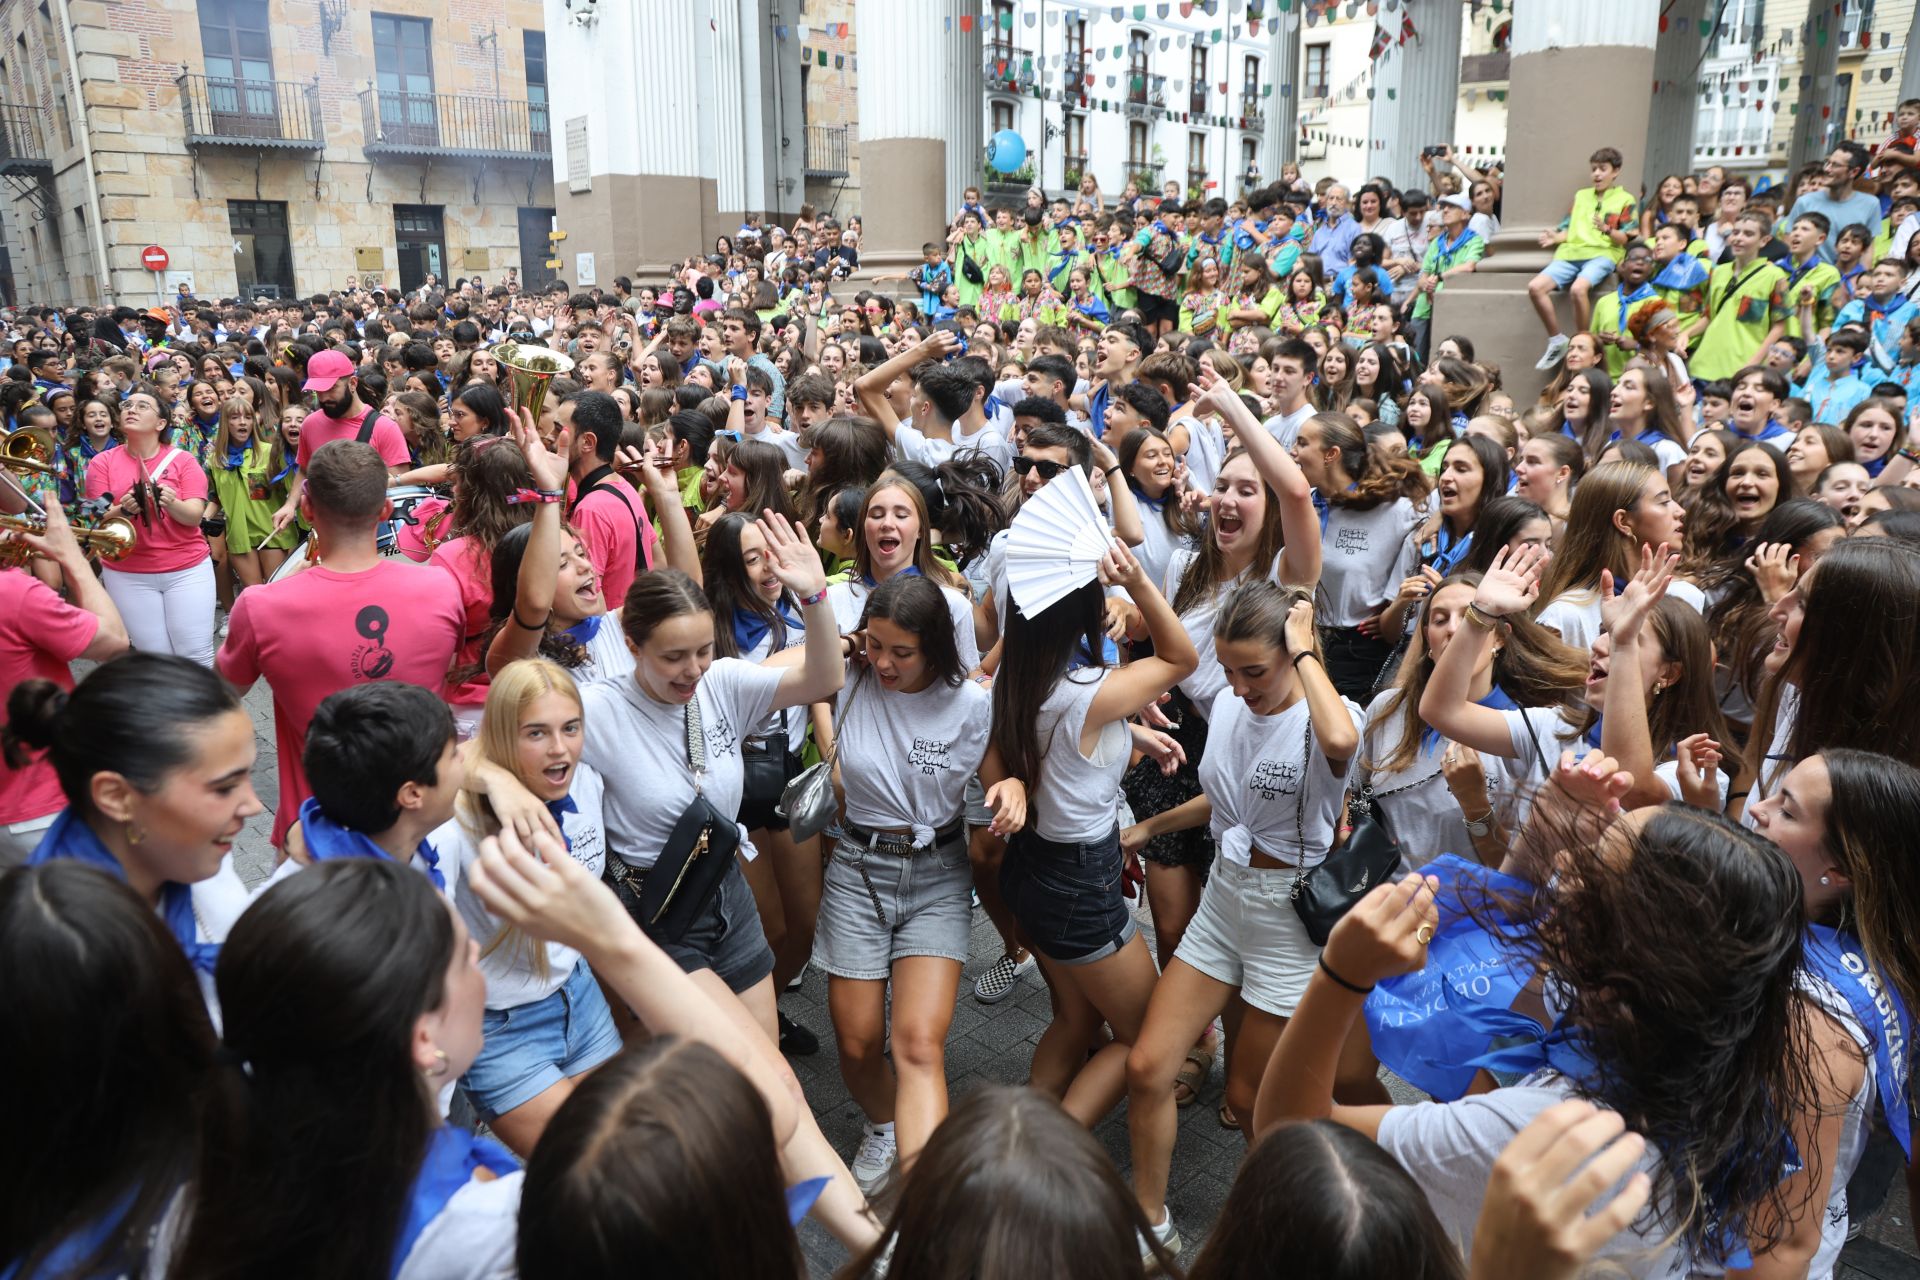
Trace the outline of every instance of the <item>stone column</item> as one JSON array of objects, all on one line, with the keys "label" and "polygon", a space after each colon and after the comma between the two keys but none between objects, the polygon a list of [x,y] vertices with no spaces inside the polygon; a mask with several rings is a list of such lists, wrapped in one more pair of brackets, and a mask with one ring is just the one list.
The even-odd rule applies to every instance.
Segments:
[{"label": "stone column", "polygon": [[733,237],[749,208],[749,160],[757,160],[760,141],[766,134],[759,110],[759,65],[747,65],[743,43],[743,26],[740,0],[711,0],[710,28],[703,36],[711,45],[712,75],[707,79],[696,109],[708,120],[716,145],[706,151],[715,185],[716,206],[700,241],[703,250],[720,234]]},{"label": "stone column", "polygon": [[1655,91],[1651,101],[1651,117],[1646,136],[1643,171],[1648,197],[1664,175],[1691,173],[1698,101],[1698,70],[1705,41],[1699,24],[1709,16],[1709,0],[1674,0],[1667,14],[1668,30],[1657,39],[1654,70]]},{"label": "stone column", "polygon": [[1272,95],[1264,102],[1266,110],[1263,147],[1263,170],[1269,182],[1278,181],[1282,165],[1298,160],[1298,111],[1301,92],[1299,81],[1302,72],[1300,40],[1301,14],[1296,6],[1285,12],[1269,13],[1269,83],[1274,86]]},{"label": "stone column", "polygon": [[[1552,255],[1537,244],[1539,235],[1565,218],[1575,191],[1590,185],[1587,157],[1600,146],[1614,146],[1624,154],[1620,185],[1638,192],[1644,171],[1638,143],[1647,136],[1650,94],[1618,92],[1620,86],[1652,83],[1660,0],[1526,0],[1514,10],[1508,120],[1524,124],[1509,131],[1502,231],[1475,272],[1458,277],[1437,297],[1433,328],[1434,342],[1454,331],[1471,335],[1480,357],[1497,363],[1517,404],[1529,404],[1545,381],[1533,367],[1547,339],[1525,295],[1527,283]],[[1523,127],[1529,121],[1554,121],[1553,129]],[[1563,330],[1572,324],[1563,292]]]},{"label": "stone column", "polygon": [[1910,24],[1901,68],[1897,101],[1903,101],[1920,96],[1920,5],[1916,5]]},{"label": "stone column", "polygon": [[1808,162],[1823,159],[1829,149],[1828,137],[1842,137],[1846,122],[1823,114],[1822,108],[1832,102],[1842,28],[1831,7],[1813,4],[1798,33],[1802,51],[1801,70],[1807,85],[1799,89],[1785,169],[1790,176]]},{"label": "stone column", "polygon": [[[711,67],[713,42],[705,4],[683,3],[647,6],[643,17],[634,5],[603,4],[590,27],[575,23],[560,0],[546,0],[549,66],[565,70],[550,82],[556,223],[569,237],[558,245],[562,279],[577,285],[577,254],[592,251],[601,287],[638,266],[644,276],[657,279],[666,266],[685,257],[703,242],[706,221],[716,209],[715,184],[704,161],[702,131],[690,117],[707,97],[700,70]],[[569,122],[585,118],[585,190],[575,190]],[[683,51],[680,57],[659,57],[662,49]]]},{"label": "stone column", "polygon": [[[908,269],[922,260],[921,244],[943,236],[948,214],[957,206],[961,189],[978,179],[982,157],[982,51],[980,0],[856,0],[860,63],[857,90],[862,182],[863,269],[870,272]],[[960,18],[967,17],[972,31],[962,31]]]},{"label": "stone column", "polygon": [[[1402,0],[1401,10],[1381,9],[1378,20],[1391,39],[1375,70],[1369,132],[1370,148],[1365,174],[1353,175],[1357,179],[1384,173],[1398,186],[1420,183],[1423,174],[1419,161],[1423,147],[1452,142],[1458,101],[1463,7],[1457,0]],[[1412,20],[1416,35],[1401,45],[1399,39],[1403,17]]]},{"label": "stone column", "polygon": [[[991,18],[982,15],[980,0],[944,0],[939,7],[954,20],[954,31],[941,36],[948,46],[950,86],[948,99],[952,105],[945,124],[946,151],[945,198],[938,222],[929,228],[928,239],[940,239],[948,218],[959,206],[965,188],[980,185],[984,160],[984,58],[983,23]],[[1035,167],[1037,181],[1043,181],[1039,165],[1045,136],[1043,130],[1026,139]],[[962,33],[958,19],[965,14],[974,17],[972,33]],[[1008,37],[1017,41],[1017,33],[1009,32]],[[1017,122],[1024,113],[1016,113]]]}]

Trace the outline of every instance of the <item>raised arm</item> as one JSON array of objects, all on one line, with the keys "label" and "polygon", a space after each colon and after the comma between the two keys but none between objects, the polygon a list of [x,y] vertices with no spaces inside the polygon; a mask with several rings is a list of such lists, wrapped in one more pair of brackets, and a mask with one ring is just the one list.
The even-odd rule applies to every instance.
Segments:
[{"label": "raised arm", "polygon": [[757,523],[767,542],[770,566],[783,585],[801,602],[805,636],[801,665],[783,671],[773,702],[774,709],[830,700],[845,680],[844,651],[835,616],[826,599],[825,575],[818,554],[803,534],[781,514],[768,509]]},{"label": "raised arm", "polygon": [[628,475],[639,474],[645,494],[653,500],[655,527],[665,551],[666,566],[687,573],[697,584],[703,581],[701,560],[690,523],[674,476],[649,462],[643,450],[627,447],[616,451],[616,469]]},{"label": "raised arm", "polygon": [[1634,779],[1624,802],[1629,807],[1662,803],[1671,795],[1655,773],[1658,750],[1651,737],[1638,639],[1654,606],[1664,596],[1679,558],[1662,545],[1657,552],[1643,545],[1641,567],[1616,598],[1610,570],[1602,570],[1602,610],[1610,647],[1606,690],[1604,695],[1601,750],[1618,761],[1619,768]]},{"label": "raised arm", "polygon": [[1088,731],[1135,714],[1198,669],[1199,655],[1180,619],[1130,551],[1115,540],[1100,565],[1100,581],[1123,586],[1140,610],[1146,631],[1153,644],[1153,655],[1136,659],[1111,672],[1090,705],[1086,721]]},{"label": "raised arm", "polygon": [[1106,477],[1111,502],[1114,534],[1129,547],[1136,547],[1144,543],[1145,537],[1138,503],[1113,450],[1097,435],[1090,438],[1095,464]]},{"label": "raised arm", "polygon": [[1311,485],[1285,448],[1258,421],[1230,385],[1203,367],[1200,380],[1201,393],[1193,404],[1194,413],[1218,412],[1233,429],[1237,443],[1244,449],[1265,483],[1274,489],[1279,499],[1284,548],[1281,558],[1281,580],[1288,585],[1312,588],[1317,585],[1321,567],[1320,517],[1312,502]]},{"label": "raised arm", "polygon": [[1436,662],[1419,705],[1420,720],[1446,737],[1483,753],[1509,758],[1514,754],[1506,719],[1499,710],[1478,705],[1471,698],[1472,676],[1503,618],[1526,612],[1538,597],[1538,571],[1545,558],[1537,547],[1528,546],[1512,552],[1502,549],[1486,573],[1466,614],[1467,625],[1457,630]]},{"label": "raised arm", "polygon": [[[535,655],[551,615],[561,555],[562,522],[559,502],[538,503],[517,576],[514,605],[505,624],[496,633],[485,656],[488,673],[495,674],[514,661]],[[550,452],[542,443],[531,415],[523,408],[515,409],[510,433],[524,453],[538,489],[564,491],[567,477],[567,458],[572,429],[562,427]]]},{"label": "raised arm", "polygon": [[860,376],[854,383],[855,396],[865,414],[881,424],[892,443],[900,424],[887,396],[887,391],[896,379],[924,362],[945,356],[958,349],[958,339],[948,330],[935,330],[925,341],[904,349],[875,368]]}]

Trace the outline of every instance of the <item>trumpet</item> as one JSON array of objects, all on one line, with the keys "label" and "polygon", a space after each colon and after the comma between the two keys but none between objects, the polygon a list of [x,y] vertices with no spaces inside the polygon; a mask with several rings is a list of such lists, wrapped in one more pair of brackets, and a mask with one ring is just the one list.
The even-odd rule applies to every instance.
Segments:
[{"label": "trumpet", "polygon": [[24,427],[4,434],[0,442],[0,465],[21,471],[52,475],[57,469],[53,461],[58,451],[57,441],[51,431],[43,427]]},{"label": "trumpet", "polygon": [[[121,560],[134,549],[138,536],[132,523],[123,517],[111,516],[90,525],[74,525],[71,532],[83,548],[109,562]],[[0,533],[44,535],[46,528],[45,515],[23,514],[14,515],[0,514]],[[38,553],[17,538],[0,539],[0,565],[16,568]]]},{"label": "trumpet", "polygon": [[503,342],[492,347],[492,354],[510,372],[512,401],[517,407],[524,408],[537,420],[540,415],[548,385],[556,374],[572,372],[575,363],[566,355],[538,346],[513,342]]}]

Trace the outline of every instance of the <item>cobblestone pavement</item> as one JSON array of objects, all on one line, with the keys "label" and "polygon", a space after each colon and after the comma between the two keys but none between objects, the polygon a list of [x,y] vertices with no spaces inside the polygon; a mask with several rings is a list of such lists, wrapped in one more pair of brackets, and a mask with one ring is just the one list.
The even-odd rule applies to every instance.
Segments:
[{"label": "cobblestone pavement", "polygon": [[[971,963],[965,973],[946,1049],[950,1096],[955,1099],[984,1084],[1023,1084],[1032,1050],[1049,1018],[1047,991],[1036,973],[1023,978],[1018,991],[996,1005],[981,1005],[971,997],[972,981],[998,953],[998,940],[983,914],[976,911]],[[1198,1103],[1182,1110],[1169,1187],[1169,1203],[1191,1259],[1224,1200],[1245,1146],[1241,1134],[1220,1128],[1216,1116],[1223,1084],[1223,1068],[1217,1063]],[[826,1136],[849,1159],[858,1142],[862,1118],[840,1079],[826,1004],[827,976],[811,969],[801,990],[781,997],[782,1010],[819,1036],[820,1053],[791,1061]],[[1844,1255],[1840,1280],[1920,1280],[1903,1180],[1896,1176],[1886,1199]],[[269,810],[251,821],[235,848],[236,864],[250,883],[265,875],[273,857],[268,841],[277,789],[275,748],[268,691],[259,685],[246,698],[261,746],[254,782]],[[810,1219],[802,1228],[803,1244],[815,1277],[829,1277],[845,1260],[845,1251]],[[1094,1131],[1124,1173],[1129,1163],[1124,1110],[1111,1116]],[[1391,1077],[1388,1086],[1403,1101],[1420,1096]]]}]

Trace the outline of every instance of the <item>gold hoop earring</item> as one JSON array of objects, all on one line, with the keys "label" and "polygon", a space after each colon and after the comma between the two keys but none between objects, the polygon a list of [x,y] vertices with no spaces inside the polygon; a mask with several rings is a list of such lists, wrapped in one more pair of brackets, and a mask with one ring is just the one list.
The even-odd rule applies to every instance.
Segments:
[{"label": "gold hoop earring", "polygon": [[145,840],[146,833],[143,828],[132,822],[127,822],[125,826],[125,837],[129,846],[137,846]]},{"label": "gold hoop earring", "polygon": [[433,1066],[424,1070],[423,1074],[432,1079],[437,1079],[446,1075],[449,1068],[449,1061],[448,1056],[444,1050],[436,1048],[433,1052],[435,1061]]}]

